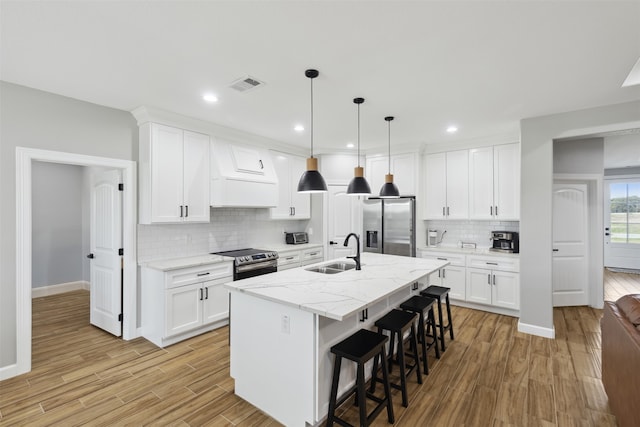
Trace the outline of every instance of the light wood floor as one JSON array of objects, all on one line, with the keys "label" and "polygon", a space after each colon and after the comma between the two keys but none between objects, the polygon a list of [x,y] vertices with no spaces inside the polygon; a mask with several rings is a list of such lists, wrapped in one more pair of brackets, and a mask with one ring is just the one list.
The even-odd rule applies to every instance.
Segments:
[{"label": "light wood floor", "polygon": [[[33,371],[0,383],[0,425],[66,425],[278,426],[277,422],[233,394],[234,382],[229,376],[228,328],[223,328],[161,350],[142,338],[127,342],[113,337],[89,325],[88,292],[78,291],[61,295],[38,298],[33,301]],[[453,306],[456,337],[440,360],[431,359],[431,372],[419,386],[413,375],[410,380],[410,401],[408,409],[401,407],[399,392],[394,391],[396,426],[567,426],[615,426],[615,419],[609,412],[606,396],[600,378],[600,310],[583,307],[553,310],[557,339],[550,340],[517,332],[517,319]],[[357,412],[348,407],[343,414],[357,425]],[[388,425],[383,412],[374,425]]]},{"label": "light wood floor", "polygon": [[623,273],[613,272],[605,268],[604,271],[605,293],[604,297],[605,301],[615,301],[622,296],[628,294],[640,294],[640,274]]}]

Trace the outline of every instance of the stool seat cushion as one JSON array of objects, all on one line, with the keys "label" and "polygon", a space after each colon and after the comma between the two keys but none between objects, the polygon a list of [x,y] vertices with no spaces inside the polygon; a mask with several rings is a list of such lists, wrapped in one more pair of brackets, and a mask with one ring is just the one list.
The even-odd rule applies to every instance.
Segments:
[{"label": "stool seat cushion", "polygon": [[432,285],[421,291],[421,295],[432,297],[441,297],[447,294],[450,290],[450,288],[433,285]]},{"label": "stool seat cushion", "polygon": [[408,299],[400,305],[400,309],[416,312],[423,312],[434,304],[436,300],[432,298],[424,296],[415,295]]},{"label": "stool seat cushion", "polygon": [[393,309],[375,322],[375,326],[383,329],[390,330],[403,330],[411,325],[416,318],[416,314],[401,310]]},{"label": "stool seat cushion", "polygon": [[381,348],[389,339],[386,335],[365,329],[361,329],[342,341],[331,347],[331,352],[339,356],[355,361],[371,359],[375,354],[380,352]]}]

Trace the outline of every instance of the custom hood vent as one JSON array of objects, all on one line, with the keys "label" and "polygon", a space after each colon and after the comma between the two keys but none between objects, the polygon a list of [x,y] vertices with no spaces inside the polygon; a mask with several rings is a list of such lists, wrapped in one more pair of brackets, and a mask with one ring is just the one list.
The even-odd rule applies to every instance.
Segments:
[{"label": "custom hood vent", "polygon": [[237,91],[242,93],[250,91],[263,86],[265,83],[253,77],[249,76],[245,76],[232,82],[229,87]]}]

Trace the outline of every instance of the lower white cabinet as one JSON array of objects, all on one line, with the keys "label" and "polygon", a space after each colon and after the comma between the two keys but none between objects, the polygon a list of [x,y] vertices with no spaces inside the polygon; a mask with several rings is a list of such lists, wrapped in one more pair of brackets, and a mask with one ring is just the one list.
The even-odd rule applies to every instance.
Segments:
[{"label": "lower white cabinet", "polygon": [[519,264],[516,259],[509,258],[487,257],[469,256],[467,262],[467,280],[466,301],[483,304],[487,304],[514,310],[519,310]]},{"label": "lower white cabinet", "polygon": [[[513,257],[489,255],[468,255],[445,252],[437,252],[430,250],[420,250],[418,253],[421,258],[434,259],[449,261],[449,265],[427,276],[427,282],[423,288],[429,285],[435,285],[447,287],[451,289],[449,293],[450,298],[457,301],[462,305],[483,309],[484,305],[489,312],[493,306],[495,312],[509,314],[520,309],[519,292],[519,257]],[[475,306],[479,303],[483,306]],[[467,305],[463,303],[472,303]]]},{"label": "lower white cabinet", "polygon": [[169,345],[224,325],[228,323],[228,290],[222,285],[233,280],[232,262],[214,264],[164,271],[143,267],[141,271],[142,275],[142,335],[150,341],[161,347]]},{"label": "lower white cabinet", "polygon": [[295,248],[278,251],[278,271],[282,271],[294,268],[308,265],[324,261],[323,246],[313,246],[315,247],[302,249],[300,248]]},{"label": "lower white cabinet", "polygon": [[448,253],[440,253],[428,251],[422,251],[422,258],[439,260],[444,261],[450,261],[449,265],[429,275],[427,281],[427,285],[433,285],[446,287],[450,288],[449,295],[450,299],[465,300],[466,294],[465,256]]}]

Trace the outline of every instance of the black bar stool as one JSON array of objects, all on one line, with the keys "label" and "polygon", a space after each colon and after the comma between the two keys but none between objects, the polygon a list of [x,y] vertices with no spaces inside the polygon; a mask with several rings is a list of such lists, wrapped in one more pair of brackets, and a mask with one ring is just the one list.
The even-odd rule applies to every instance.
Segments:
[{"label": "black bar stool", "polygon": [[[417,315],[406,311],[394,309],[375,322],[380,334],[384,330],[390,331],[390,338],[388,359],[389,361],[389,372],[391,371],[393,362],[394,340],[397,339],[396,362],[399,366],[400,370],[400,385],[394,383],[390,383],[391,387],[401,390],[402,394],[402,403],[404,407],[408,406],[406,379],[413,369],[415,369],[418,383],[422,384],[416,334],[415,322]],[[405,341],[404,335],[410,329],[410,335],[406,338],[409,340],[412,354],[406,354],[413,357],[414,361],[413,365],[407,365],[405,361],[405,353],[404,349]],[[380,379],[375,375],[371,379],[370,392],[374,393],[376,384]],[[374,362],[374,373],[377,373],[377,358]]]},{"label": "black bar stool", "polygon": [[[394,418],[385,353],[385,345],[388,340],[386,335],[362,329],[332,347],[330,351],[334,354],[333,378],[327,420],[327,426],[332,426],[334,421],[343,426],[353,426],[335,415],[335,410],[353,394],[356,394],[356,404],[359,408],[360,418],[360,426],[368,426],[382,410],[386,405],[389,424],[394,424]],[[365,363],[374,357],[374,370],[371,377],[376,378],[377,363],[380,358],[383,374],[384,398],[379,398],[371,393],[366,393],[364,371]],[[357,373],[356,384],[346,392],[337,400],[337,396],[342,358],[346,358],[357,363]],[[365,396],[378,404],[371,413],[367,416]]]},{"label": "black bar stool", "polygon": [[[437,306],[438,308],[438,326],[440,330],[439,339],[441,342],[441,351],[446,351],[444,331],[449,330],[451,340],[454,340],[454,334],[450,307],[449,294],[450,288],[432,285],[420,292],[421,295],[426,297],[435,298],[438,302]],[[448,320],[447,318],[448,323],[445,326],[443,322],[442,305],[442,297],[445,297],[447,314]]]},{"label": "black bar stool", "polygon": [[[429,374],[427,355],[428,350],[434,346],[436,357],[440,359],[440,354],[436,330],[436,325],[433,307],[436,300],[433,298],[415,295],[400,305],[400,308],[406,311],[419,314],[418,325],[418,342],[421,343],[424,371],[425,375]],[[431,339],[427,343],[427,338]],[[427,313],[426,319],[424,314]]]}]

